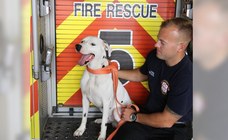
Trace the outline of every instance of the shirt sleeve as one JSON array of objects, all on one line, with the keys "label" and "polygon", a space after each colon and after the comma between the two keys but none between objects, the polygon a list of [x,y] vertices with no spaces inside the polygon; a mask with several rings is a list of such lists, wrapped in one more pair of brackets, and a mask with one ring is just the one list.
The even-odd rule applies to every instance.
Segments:
[{"label": "shirt sleeve", "polygon": [[146,60],[145,62],[139,69],[142,74],[147,75],[148,71],[148,70],[146,62],[147,64]]},{"label": "shirt sleeve", "polygon": [[153,56],[154,54],[155,56],[156,51],[155,53],[155,49],[153,50],[147,55],[146,60],[143,65],[139,68],[140,72],[145,75],[148,75],[148,66]]}]

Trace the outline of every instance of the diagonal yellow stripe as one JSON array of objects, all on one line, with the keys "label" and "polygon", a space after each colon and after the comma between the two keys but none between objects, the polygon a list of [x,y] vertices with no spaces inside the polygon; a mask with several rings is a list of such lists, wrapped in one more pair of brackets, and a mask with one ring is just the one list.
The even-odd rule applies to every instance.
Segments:
[{"label": "diagonal yellow stripe", "polygon": [[40,137],[40,132],[39,117],[39,111],[37,111],[33,116],[32,115],[30,119],[31,125],[31,139],[39,139]]},{"label": "diagonal yellow stripe", "polygon": [[[157,18],[140,18],[140,17],[136,19],[136,20],[146,31],[154,40],[157,40],[157,36],[160,26],[161,21],[163,21],[163,20],[159,14],[157,12],[156,15]],[[137,1],[138,3],[147,4],[147,1],[145,0],[141,0]],[[129,0],[119,0],[119,2],[124,3],[129,3]],[[141,9],[136,9],[136,12],[140,12],[139,10]]]},{"label": "diagonal yellow stripe", "polygon": [[[84,31],[89,25],[90,24],[96,19],[91,17],[87,17],[87,20],[84,20],[83,25],[80,25],[81,23],[77,21],[80,21],[84,19],[80,16],[75,17],[74,14],[74,12],[73,11],[69,17],[60,25],[58,27],[56,31],[56,36],[57,40],[56,44],[57,50],[56,55],[58,56],[68,45]],[[76,27],[80,27],[80,30],[79,30],[75,28],[71,29],[71,31],[69,31],[73,34],[71,37],[70,35],[68,39],[61,39],[61,34],[64,35],[70,32],[68,31],[70,30],[65,30],[71,28],[70,25],[74,25]],[[76,33],[78,34],[75,34]]]},{"label": "diagonal yellow stripe", "polygon": [[145,82],[141,82],[142,85],[149,91],[150,91],[148,85],[148,81],[143,81]]},{"label": "diagonal yellow stripe", "polygon": [[82,76],[85,69],[86,68],[78,65],[76,66],[64,76],[62,80],[57,84],[58,102],[59,103],[65,103],[74,93],[80,89],[80,80]]},{"label": "diagonal yellow stripe", "polygon": [[29,118],[30,114],[30,107],[31,109],[30,102],[30,94],[28,93],[27,92],[23,98],[23,106],[24,104],[23,116],[24,120],[23,118],[24,123],[23,123],[26,130],[29,130],[30,128],[30,123],[29,119],[31,118]]},{"label": "diagonal yellow stripe", "polygon": [[[74,12],[72,12],[66,19],[66,20],[61,23],[56,30],[56,34],[57,42],[56,41],[57,50],[56,54],[57,56],[76,38],[96,19],[97,18],[91,17],[81,17],[80,14],[82,13],[79,13],[79,16],[74,16]],[[67,36],[70,38],[66,39],[66,38],[61,39],[62,35],[70,33],[69,32],[69,30],[65,30],[67,29],[70,29],[70,31],[73,35]],[[107,0],[104,2],[102,2],[102,5],[106,5],[106,3],[109,3],[114,1],[112,0]],[[105,9],[106,8],[105,6],[101,6],[101,14]],[[86,0],[83,2],[95,2],[92,0]],[[83,21],[83,25],[81,22],[78,21]],[[75,28],[76,27],[78,28]]]},{"label": "diagonal yellow stripe", "polygon": [[160,25],[163,20],[159,14],[158,13],[156,14],[157,18],[153,19],[154,18],[140,18],[136,19],[137,21],[144,29],[154,40],[157,40],[157,36],[159,31]]}]

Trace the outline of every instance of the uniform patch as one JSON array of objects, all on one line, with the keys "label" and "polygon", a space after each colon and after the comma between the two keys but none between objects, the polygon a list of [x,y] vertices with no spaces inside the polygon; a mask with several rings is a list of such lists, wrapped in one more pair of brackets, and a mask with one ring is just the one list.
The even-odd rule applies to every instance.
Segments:
[{"label": "uniform patch", "polygon": [[164,80],[161,82],[161,91],[163,95],[167,95],[167,93],[170,89],[168,81]]}]

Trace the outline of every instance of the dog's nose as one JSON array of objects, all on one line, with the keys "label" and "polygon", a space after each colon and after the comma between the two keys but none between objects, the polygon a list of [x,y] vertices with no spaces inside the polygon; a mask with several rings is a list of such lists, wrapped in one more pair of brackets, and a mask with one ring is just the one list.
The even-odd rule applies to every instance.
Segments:
[{"label": "dog's nose", "polygon": [[80,44],[76,44],[75,49],[79,52],[81,50],[82,46]]}]

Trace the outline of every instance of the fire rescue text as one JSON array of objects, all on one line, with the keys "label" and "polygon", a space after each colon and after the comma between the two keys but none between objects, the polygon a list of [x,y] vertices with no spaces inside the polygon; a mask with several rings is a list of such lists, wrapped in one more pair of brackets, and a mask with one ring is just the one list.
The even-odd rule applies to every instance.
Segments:
[{"label": "fire rescue text", "polygon": [[[127,4],[129,3],[123,4],[119,3],[113,4],[114,3],[110,3],[106,5],[106,17],[109,18],[132,18],[130,17],[137,18],[156,18],[157,8],[158,8],[158,4]],[[74,16],[90,17],[101,18],[102,16],[102,12],[101,7],[102,9],[102,4],[100,3],[94,3],[78,2],[74,2]]]}]

